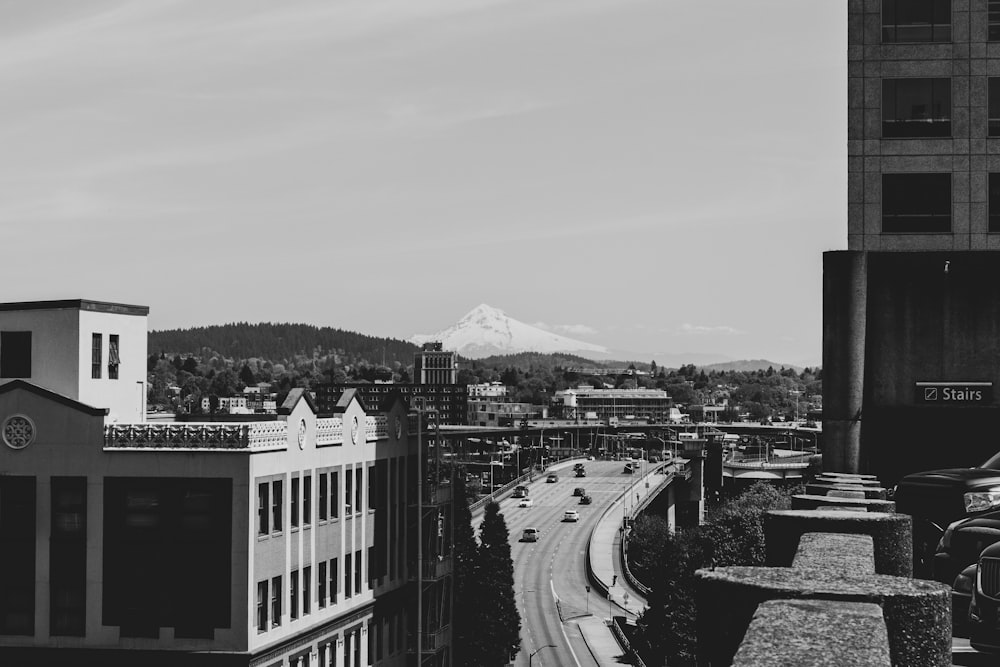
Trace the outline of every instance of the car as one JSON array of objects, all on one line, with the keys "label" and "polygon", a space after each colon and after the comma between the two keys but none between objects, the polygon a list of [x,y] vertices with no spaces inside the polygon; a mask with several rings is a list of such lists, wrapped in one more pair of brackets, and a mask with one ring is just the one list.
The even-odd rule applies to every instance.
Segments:
[{"label": "car", "polygon": [[574,471],[583,469],[584,468],[584,464],[579,462],[574,465],[573,469]]},{"label": "car", "polygon": [[518,506],[522,508],[531,508],[533,505],[533,499],[525,497],[520,500]]},{"label": "car", "polygon": [[574,509],[570,510],[566,510],[564,513],[563,520],[565,522],[577,522],[580,516],[578,511]]},{"label": "car", "polygon": [[960,582],[956,579],[956,584],[968,585],[971,596],[968,613],[969,629],[969,640],[972,647],[980,651],[994,653],[1000,652],[1000,594],[1000,542],[985,548],[978,559],[976,569],[972,572],[968,582]]},{"label": "car", "polygon": [[558,476],[555,474],[549,474],[546,479],[546,483],[554,483],[558,481]]},{"label": "car", "polygon": [[595,459],[596,458],[592,455],[591,455],[589,456],[588,457],[588,461],[594,461]]},{"label": "car", "polygon": [[586,477],[586,471],[582,468],[575,471],[575,477],[579,478]]},{"label": "car", "polygon": [[626,474],[632,474],[634,473],[634,469],[631,463],[626,463],[624,466],[623,473]]},{"label": "car", "polygon": [[517,498],[526,498],[528,495],[528,491],[527,487],[522,485],[518,485],[513,492],[512,497]]},{"label": "car", "polygon": [[536,542],[540,534],[538,529],[533,527],[527,527],[523,529],[521,541],[524,542]]},{"label": "car", "polygon": [[585,490],[583,487],[576,487],[573,492],[573,496],[582,496],[586,495]]},{"label": "car", "polygon": [[590,495],[583,495],[580,499],[579,504],[581,504],[588,505],[592,503],[592,499]]},{"label": "car", "polygon": [[985,512],[969,518],[956,521],[947,526],[936,548],[933,559],[933,579],[952,586],[953,626],[957,632],[963,632],[967,626],[972,582],[968,577],[975,577],[976,564],[981,554],[987,547],[1000,542],[1000,509]]}]

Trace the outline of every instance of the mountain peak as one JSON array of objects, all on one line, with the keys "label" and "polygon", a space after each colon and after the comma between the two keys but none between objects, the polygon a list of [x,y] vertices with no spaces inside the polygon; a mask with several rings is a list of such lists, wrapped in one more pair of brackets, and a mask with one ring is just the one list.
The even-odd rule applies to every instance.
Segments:
[{"label": "mountain peak", "polygon": [[602,346],[572,339],[521,322],[510,317],[502,310],[482,303],[471,310],[455,324],[435,334],[412,336],[409,341],[419,345],[431,341],[440,341],[446,349],[453,350],[468,358],[480,358],[488,356],[513,354],[521,352],[535,352],[546,353],[565,352],[585,356],[589,353],[607,354],[608,350]]}]

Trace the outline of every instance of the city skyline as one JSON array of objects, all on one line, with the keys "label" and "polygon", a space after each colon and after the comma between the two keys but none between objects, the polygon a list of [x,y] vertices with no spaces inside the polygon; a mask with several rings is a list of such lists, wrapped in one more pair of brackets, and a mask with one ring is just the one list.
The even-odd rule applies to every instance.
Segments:
[{"label": "city skyline", "polygon": [[255,10],[236,2],[94,0],[10,5],[0,9],[0,79],[6,90],[0,212],[8,254],[0,269],[5,301],[83,298],[148,305],[150,328],[163,329],[247,321],[303,322],[404,339],[445,328],[479,303],[490,303],[522,321],[610,348],[658,353],[707,352],[815,366],[821,358],[822,251],[846,248],[846,4],[778,0],[726,7],[638,0],[298,2]]}]

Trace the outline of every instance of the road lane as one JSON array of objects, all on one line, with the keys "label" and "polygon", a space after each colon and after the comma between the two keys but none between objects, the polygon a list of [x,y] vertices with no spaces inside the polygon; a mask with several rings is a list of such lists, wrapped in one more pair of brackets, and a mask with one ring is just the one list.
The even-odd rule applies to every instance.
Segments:
[{"label": "road lane", "polygon": [[[515,582],[515,596],[522,623],[522,648],[514,664],[527,666],[529,654],[539,650],[531,662],[532,666],[572,666],[590,667],[596,665],[573,619],[590,614],[602,618],[608,615],[607,601],[595,592],[587,593],[586,550],[590,534],[605,509],[625,491],[632,478],[623,474],[620,462],[585,461],[587,477],[577,479],[569,468],[560,472],[558,483],[546,483],[543,475],[529,485],[529,494],[535,504],[530,508],[518,508],[519,499],[509,498],[501,501],[501,509],[509,529]],[[530,526],[540,530],[539,542],[525,543],[520,541],[523,529]],[[579,497],[573,496],[573,488],[582,486],[593,499],[592,505],[579,505]],[[566,509],[577,509],[580,514],[579,522],[563,522],[562,517]],[[555,647],[538,650],[550,643]]]}]

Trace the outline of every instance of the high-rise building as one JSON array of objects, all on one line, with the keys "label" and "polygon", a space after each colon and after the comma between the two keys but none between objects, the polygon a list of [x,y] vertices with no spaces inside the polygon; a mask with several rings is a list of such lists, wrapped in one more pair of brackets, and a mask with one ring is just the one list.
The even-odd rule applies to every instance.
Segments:
[{"label": "high-rise building", "polygon": [[996,452],[996,443],[983,435],[1000,429],[994,386],[1000,378],[1000,4],[994,0],[848,0],[848,249],[824,254],[824,464],[834,470],[876,471],[888,483],[908,472],[947,465],[974,465]]},{"label": "high-rise building", "polygon": [[414,357],[414,379],[417,384],[457,384],[457,366],[454,352],[443,350],[442,342],[429,342],[423,344],[421,350]]}]

